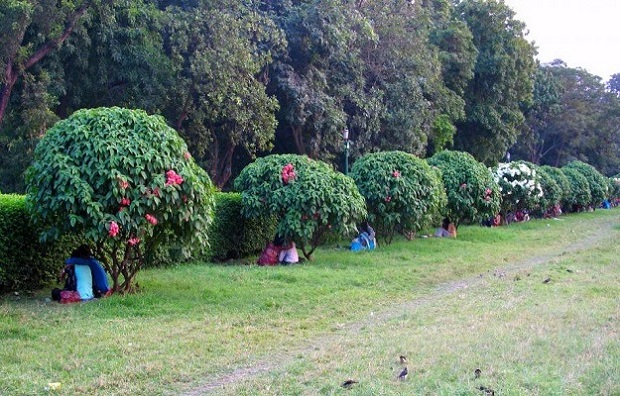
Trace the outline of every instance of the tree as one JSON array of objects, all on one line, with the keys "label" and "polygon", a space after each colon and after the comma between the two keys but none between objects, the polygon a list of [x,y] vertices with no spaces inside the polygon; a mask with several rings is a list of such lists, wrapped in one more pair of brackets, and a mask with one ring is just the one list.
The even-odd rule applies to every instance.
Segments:
[{"label": "tree", "polygon": [[256,218],[262,216],[275,215],[278,220],[277,233],[285,239],[294,241],[307,259],[311,259],[312,252],[322,243],[324,237],[329,233],[348,235],[356,231],[356,222],[361,221],[366,215],[366,208],[364,200],[350,177],[336,172],[326,163],[298,155],[271,155],[260,158],[244,168],[234,183],[235,189],[242,193],[243,215],[248,218]]},{"label": "tree", "polygon": [[54,239],[69,233],[78,235],[93,244],[98,257],[112,278],[114,292],[128,292],[134,289],[135,276],[142,267],[145,257],[157,249],[161,244],[179,241],[188,253],[205,248],[206,230],[211,221],[212,199],[212,187],[208,176],[192,159],[184,142],[162,117],[147,115],[144,111],[115,108],[98,108],[78,111],[52,127],[37,146],[34,163],[28,172],[28,202],[35,221],[44,227],[43,239]]},{"label": "tree", "polygon": [[272,52],[282,45],[282,36],[270,20],[234,1],[224,1],[183,7],[169,7],[165,10],[168,17],[165,34],[166,51],[174,63],[175,85],[169,92],[170,100],[166,107],[167,116],[186,140],[199,161],[207,168],[215,184],[221,188],[228,182],[232,174],[235,157],[240,151],[253,158],[257,153],[270,150],[273,143],[276,124],[275,113],[279,107],[276,99],[267,94],[265,87],[267,77],[266,69],[272,58]]},{"label": "tree", "polygon": [[473,35],[474,44],[478,52],[473,78],[464,92],[466,119],[456,124],[455,148],[472,153],[476,159],[491,165],[503,157],[507,150],[515,142],[518,135],[518,128],[524,120],[521,105],[530,101],[532,97],[532,83],[535,70],[534,53],[535,47],[525,39],[525,25],[514,18],[515,14],[503,1],[491,0],[487,1],[473,0],[463,0],[458,3],[457,10],[462,20],[466,22]]},{"label": "tree", "polygon": [[92,1],[62,2],[52,7],[47,6],[48,1],[28,1],[8,0],[0,3],[0,68],[0,126],[1,126],[15,83],[31,68],[63,44],[73,31],[91,5]]}]

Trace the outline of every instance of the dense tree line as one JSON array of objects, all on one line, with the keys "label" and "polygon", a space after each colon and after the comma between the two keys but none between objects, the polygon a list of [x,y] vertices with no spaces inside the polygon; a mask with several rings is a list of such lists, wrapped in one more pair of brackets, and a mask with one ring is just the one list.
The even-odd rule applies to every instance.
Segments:
[{"label": "dense tree line", "polygon": [[491,166],[508,153],[535,163],[560,166],[572,160],[586,161],[608,175],[620,172],[620,74],[605,83],[585,70],[570,68],[559,60],[549,65],[535,64],[536,47],[526,39],[526,26],[502,0],[283,0],[279,1],[187,0],[121,0],[31,1],[9,0],[0,2],[0,191],[24,191],[24,171],[30,163],[34,146],[50,126],[81,108],[116,106],[145,109],[148,113],[160,113],[187,142],[194,157],[207,171],[217,186],[225,188],[253,158],[270,153],[295,153],[337,164],[342,163],[342,129],[350,130],[352,160],[368,152],[400,150],[424,157],[450,147],[472,153],[475,158]]}]

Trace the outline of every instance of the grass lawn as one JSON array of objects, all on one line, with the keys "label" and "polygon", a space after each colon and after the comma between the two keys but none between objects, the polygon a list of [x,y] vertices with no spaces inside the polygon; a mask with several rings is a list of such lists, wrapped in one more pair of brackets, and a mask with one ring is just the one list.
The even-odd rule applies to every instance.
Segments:
[{"label": "grass lawn", "polygon": [[[565,216],[558,220],[539,220],[498,228],[460,227],[458,239],[432,239],[398,240],[375,251],[354,253],[328,246],[316,252],[313,262],[291,266],[264,268],[253,265],[228,266],[200,264],[144,271],[138,275],[142,293],[71,305],[44,302],[49,290],[34,296],[4,296],[0,301],[0,395],[196,395],[205,394],[238,395],[485,395],[479,387],[491,388],[499,395],[620,395],[620,243],[620,209]],[[399,355],[407,355],[409,375],[403,382],[395,379],[403,367],[398,360]],[[339,386],[346,378],[360,381],[348,390]],[[481,369],[480,378],[474,378],[474,369]]]}]

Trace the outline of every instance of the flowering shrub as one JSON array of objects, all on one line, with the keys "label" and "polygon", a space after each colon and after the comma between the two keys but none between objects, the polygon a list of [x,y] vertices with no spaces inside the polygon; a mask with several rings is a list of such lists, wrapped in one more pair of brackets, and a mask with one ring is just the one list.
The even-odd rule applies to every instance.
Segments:
[{"label": "flowering shrub", "polygon": [[495,181],[492,174],[487,167],[477,161],[470,153],[445,150],[436,154],[427,160],[430,165],[438,167],[441,171],[442,180],[447,194],[447,204],[444,210],[444,215],[450,219],[456,226],[464,222],[478,222],[496,215],[500,209],[501,196],[498,185]]},{"label": "flowering shrub", "polygon": [[242,193],[242,212],[246,218],[253,218],[275,214],[278,220],[277,232],[286,239],[293,240],[303,253],[306,258],[310,259],[313,252],[329,232],[350,233],[355,229],[356,223],[366,216],[365,202],[352,180],[343,174],[335,172],[329,165],[320,161],[312,160],[305,156],[293,155],[272,155],[261,158],[244,168],[234,183],[235,189]]},{"label": "flowering shrub", "polygon": [[125,292],[132,290],[133,279],[145,260],[162,244],[178,243],[185,247],[187,255],[193,248],[200,250],[206,246],[206,229],[211,220],[212,196],[213,188],[207,175],[187,154],[187,147],[175,131],[168,126],[162,117],[148,116],[144,111],[115,108],[99,108],[78,111],[49,130],[36,148],[34,162],[28,172],[28,200],[34,219],[44,227],[43,239],[54,239],[64,234],[75,234],[83,236],[94,245],[97,256],[112,277],[113,290]]},{"label": "flowering shrub", "polygon": [[536,208],[544,194],[540,183],[540,179],[536,171],[532,165],[522,161],[515,161],[508,163],[501,163],[492,170],[494,174],[495,181],[499,184],[502,197],[501,209],[504,214],[510,211],[529,210]]},{"label": "flowering shrub", "polygon": [[440,210],[446,205],[446,197],[439,170],[432,169],[425,161],[405,152],[396,151],[367,154],[358,159],[352,167],[351,175],[365,199],[368,209],[370,223],[376,228],[378,235],[383,236],[387,243],[391,242],[396,231],[401,231],[406,234],[415,232],[437,220]]},{"label": "flowering shrub", "polygon": [[596,208],[608,197],[608,185],[605,177],[592,166],[580,161],[572,161],[565,166],[565,168],[569,168],[577,170],[579,172],[586,178],[591,195],[590,200],[588,204]]},{"label": "flowering shrub", "polygon": [[591,194],[588,182],[585,176],[584,176],[574,168],[567,167],[563,167],[562,171],[568,179],[570,187],[570,197],[566,203],[565,210],[579,211],[588,205],[591,200]]},{"label": "flowering shrub", "polygon": [[564,193],[561,188],[555,180],[555,178],[543,167],[537,167],[536,168],[539,178],[540,185],[543,191],[543,195],[539,202],[538,215],[542,215],[546,211],[556,206],[562,204],[562,200]]}]

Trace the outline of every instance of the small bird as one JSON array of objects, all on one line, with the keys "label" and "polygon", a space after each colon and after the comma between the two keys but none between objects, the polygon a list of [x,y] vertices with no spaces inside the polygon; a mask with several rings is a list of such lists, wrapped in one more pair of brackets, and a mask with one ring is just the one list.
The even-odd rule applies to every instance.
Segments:
[{"label": "small bird", "polygon": [[547,278],[542,282],[545,284],[549,283],[551,280],[551,278]]},{"label": "small bird", "polygon": [[480,378],[481,374],[481,369],[477,368],[476,368],[474,372],[475,378]]},{"label": "small bird", "polygon": [[351,379],[349,379],[345,381],[341,386],[346,389],[351,389],[355,384],[359,383],[358,381]]},{"label": "small bird", "polygon": [[574,271],[570,269],[565,270],[569,273],[573,273]]},{"label": "small bird", "polygon": [[409,368],[405,367],[398,376],[398,379],[401,380],[405,380],[407,378],[408,374],[408,369]]},{"label": "small bird", "polygon": [[407,364],[407,358],[405,356],[401,355],[400,358],[400,363],[403,364]]}]

